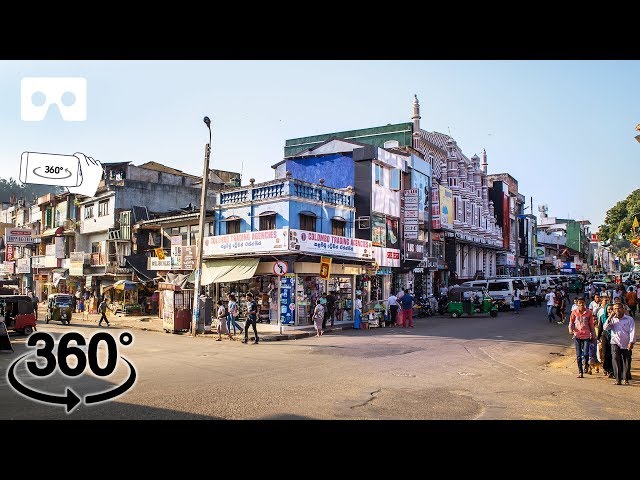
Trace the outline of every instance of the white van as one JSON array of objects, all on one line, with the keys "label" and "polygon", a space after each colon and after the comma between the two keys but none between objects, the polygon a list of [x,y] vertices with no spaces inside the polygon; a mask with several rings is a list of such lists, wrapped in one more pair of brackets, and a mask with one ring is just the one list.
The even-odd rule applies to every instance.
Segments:
[{"label": "white van", "polygon": [[486,289],[488,280],[476,280],[472,281],[467,281],[461,284],[461,286],[468,287],[482,287]]},{"label": "white van", "polygon": [[518,278],[502,278],[498,279],[491,279],[487,281],[487,289],[489,294],[492,298],[505,300],[505,304],[512,308],[513,308],[513,296],[516,288],[520,291],[521,295],[527,295],[528,291],[524,282]]}]

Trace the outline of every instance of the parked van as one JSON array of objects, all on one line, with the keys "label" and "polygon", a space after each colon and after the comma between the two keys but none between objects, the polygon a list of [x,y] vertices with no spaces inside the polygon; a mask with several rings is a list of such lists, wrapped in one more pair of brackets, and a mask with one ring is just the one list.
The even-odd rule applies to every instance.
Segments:
[{"label": "parked van", "polygon": [[521,295],[528,293],[525,283],[519,278],[503,278],[499,279],[492,279],[488,280],[487,289],[490,296],[495,299],[503,299],[508,307],[513,309],[513,296],[516,288],[520,291]]},{"label": "parked van", "polygon": [[488,280],[475,280],[473,281],[467,281],[461,284],[461,286],[468,287],[481,287],[486,289],[487,287]]}]

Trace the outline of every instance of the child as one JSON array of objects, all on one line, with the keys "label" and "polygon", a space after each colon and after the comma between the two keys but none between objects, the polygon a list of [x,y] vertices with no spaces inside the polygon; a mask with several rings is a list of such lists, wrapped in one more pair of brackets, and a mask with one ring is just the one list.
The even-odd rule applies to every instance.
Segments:
[{"label": "child", "polygon": [[597,359],[602,358],[597,354],[598,348],[598,341],[594,339],[590,342],[589,347],[589,357],[588,374],[592,374],[593,367],[595,367],[596,373],[599,373],[599,369],[601,362]]}]

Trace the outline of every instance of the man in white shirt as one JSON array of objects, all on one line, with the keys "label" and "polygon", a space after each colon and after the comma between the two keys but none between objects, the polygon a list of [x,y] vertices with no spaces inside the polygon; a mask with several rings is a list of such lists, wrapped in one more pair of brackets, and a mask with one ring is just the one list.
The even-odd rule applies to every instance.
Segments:
[{"label": "man in white shirt", "polygon": [[611,331],[611,343],[613,360],[614,372],[616,379],[615,384],[621,385],[623,378],[625,385],[628,385],[631,377],[631,354],[633,346],[635,342],[635,323],[632,317],[626,314],[624,305],[618,303],[613,306],[614,315],[605,321],[602,329]]},{"label": "man in white shirt", "polygon": [[546,303],[547,307],[547,311],[548,319],[549,323],[556,320],[555,319],[554,310],[553,310],[555,306],[555,295],[552,291],[551,288],[547,288],[547,292],[545,296]]},{"label": "man in white shirt", "polygon": [[399,306],[396,295],[392,293],[389,297],[387,302],[389,310],[389,319],[386,326],[394,325],[394,327],[397,323],[397,315]]},{"label": "man in white shirt", "polygon": [[596,294],[594,298],[590,303],[588,307],[590,309],[591,309],[595,318],[595,316],[597,312],[600,307],[601,298],[600,295]]}]

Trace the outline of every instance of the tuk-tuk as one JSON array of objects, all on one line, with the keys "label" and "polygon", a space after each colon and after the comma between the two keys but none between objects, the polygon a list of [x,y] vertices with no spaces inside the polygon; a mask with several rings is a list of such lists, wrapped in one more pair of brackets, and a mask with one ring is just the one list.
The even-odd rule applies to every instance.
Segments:
[{"label": "tuk-tuk", "polygon": [[45,322],[48,323],[51,321],[59,321],[63,323],[70,324],[72,318],[73,308],[72,306],[74,298],[70,294],[58,293],[48,295],[47,307],[45,317]]},{"label": "tuk-tuk", "polygon": [[36,319],[33,307],[33,303],[30,297],[26,295],[0,295],[0,317],[4,322],[8,330],[16,331],[29,336],[36,328]]},{"label": "tuk-tuk", "polygon": [[446,309],[446,313],[450,314],[454,319],[464,314],[470,315],[485,314],[490,314],[492,318],[498,315],[498,308],[495,302],[485,289],[481,287],[469,287],[457,286],[450,289],[448,296],[448,301]]}]

